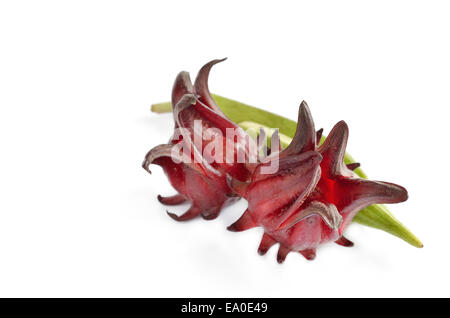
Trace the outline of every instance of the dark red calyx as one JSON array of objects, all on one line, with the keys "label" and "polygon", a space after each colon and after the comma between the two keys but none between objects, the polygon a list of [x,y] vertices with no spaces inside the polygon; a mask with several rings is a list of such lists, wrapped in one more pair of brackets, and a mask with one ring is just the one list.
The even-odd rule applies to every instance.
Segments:
[{"label": "dark red calyx", "polygon": [[[256,167],[250,181],[241,183],[228,176],[228,183],[235,192],[248,200],[248,208],[240,219],[228,228],[233,231],[241,231],[257,226],[262,226],[265,232],[258,251],[263,255],[275,242],[280,244],[277,259],[281,264],[290,251],[297,251],[309,260],[315,259],[316,249],[320,244],[332,241],[344,246],[353,246],[352,242],[341,235],[359,210],[376,203],[397,203],[407,200],[407,191],[403,187],[391,183],[361,179],[351,171],[359,167],[359,163],[344,165],[344,158],[348,137],[348,127],[344,121],[337,123],[328,136],[322,146],[317,146],[323,130],[316,132],[308,105],[303,101],[300,106],[296,133],[290,145],[279,153],[272,154]],[[262,174],[263,168],[275,163],[279,165],[277,172]]]},{"label": "dark red calyx", "polygon": [[[222,60],[213,60],[202,67],[197,76],[193,86],[187,72],[180,72],[176,78],[172,92],[173,115],[175,123],[175,131],[168,144],[163,144],[155,147],[148,152],[143,163],[143,168],[150,172],[149,168],[150,164],[160,165],[178,194],[174,196],[165,198],[158,195],[159,201],[166,205],[174,205],[189,201],[191,205],[187,212],[180,216],[168,212],[169,216],[178,221],[183,221],[191,219],[199,215],[208,220],[217,217],[223,207],[239,199],[229,187],[226,181],[227,174],[238,180],[247,181],[250,177],[250,173],[245,162],[241,163],[236,159],[240,150],[248,156],[251,150],[248,144],[250,137],[238,126],[227,118],[220,110],[211,96],[208,87],[208,78],[211,67]],[[224,150],[230,142],[234,150],[232,160],[227,160],[225,151],[221,154],[216,150],[220,144]],[[226,134],[228,129],[234,130],[235,135],[230,137]]]}]

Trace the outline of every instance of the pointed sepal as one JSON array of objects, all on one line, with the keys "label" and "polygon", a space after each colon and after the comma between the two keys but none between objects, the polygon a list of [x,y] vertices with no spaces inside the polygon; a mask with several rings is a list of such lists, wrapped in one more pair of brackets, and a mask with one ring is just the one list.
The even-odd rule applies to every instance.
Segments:
[{"label": "pointed sepal", "polygon": [[172,105],[176,105],[181,99],[184,95],[189,94],[194,94],[194,88],[190,79],[189,73],[184,71],[181,71],[177,76],[174,83],[172,90]]},{"label": "pointed sepal", "polygon": [[357,163],[351,163],[346,165],[346,166],[348,169],[353,171],[354,170],[360,167],[360,163],[356,162]]},{"label": "pointed sepal", "polygon": [[221,59],[216,59],[209,62],[202,67],[198,73],[194,85],[195,92],[199,97],[200,101],[212,109],[216,112],[223,115],[223,113],[217,105],[211,95],[209,89],[208,84],[208,80],[211,68],[216,64],[222,62],[226,60],[226,58]]},{"label": "pointed sepal", "polygon": [[319,150],[323,157],[323,166],[327,168],[323,170],[327,177],[334,177],[340,175],[344,165],[344,157],[348,139],[348,126],[344,121],[340,121],[335,125],[326,139],[322,145]]},{"label": "pointed sepal", "polygon": [[354,245],[354,243],[343,236],[342,236],[334,242],[337,244],[345,247],[353,247]]},{"label": "pointed sepal", "polygon": [[198,216],[201,212],[201,211],[198,207],[192,206],[190,209],[180,216],[177,215],[168,211],[166,211],[169,216],[176,221],[187,221],[192,219]]},{"label": "pointed sepal", "polygon": [[320,129],[316,132],[316,145],[319,145],[320,143],[320,141],[322,137],[323,131],[324,129],[322,128]]},{"label": "pointed sepal", "polygon": [[282,157],[299,154],[308,151],[314,150],[316,145],[316,132],[314,127],[314,123],[307,103],[304,100],[299,107],[297,127],[294,137],[292,141],[287,148],[283,150],[280,154]]},{"label": "pointed sepal", "polygon": [[267,252],[270,248],[272,246],[275,244],[276,244],[276,240],[272,238],[272,237],[265,233],[264,234],[258,248],[258,253],[259,255],[263,255],[267,253]]},{"label": "pointed sepal", "polygon": [[305,257],[305,259],[309,260],[310,261],[314,260],[316,257],[316,249],[306,249],[298,252]]},{"label": "pointed sepal", "polygon": [[182,195],[181,194],[177,194],[169,197],[164,197],[160,195],[157,196],[158,201],[163,204],[166,205],[177,205],[186,202],[186,198]]},{"label": "pointed sepal", "polygon": [[235,232],[239,232],[247,230],[254,227],[258,226],[258,225],[252,218],[250,213],[249,213],[247,209],[242,216],[234,223],[226,228],[230,231]]},{"label": "pointed sepal", "polygon": [[279,249],[277,255],[277,262],[280,264],[282,264],[285,260],[287,256],[291,250],[288,248],[280,244]]}]

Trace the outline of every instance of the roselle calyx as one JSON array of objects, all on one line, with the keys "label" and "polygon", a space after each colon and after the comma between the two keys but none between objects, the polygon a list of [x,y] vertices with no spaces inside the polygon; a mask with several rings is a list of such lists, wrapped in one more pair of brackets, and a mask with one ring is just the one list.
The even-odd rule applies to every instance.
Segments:
[{"label": "roselle calyx", "polygon": [[[291,142],[296,130],[297,122],[276,114],[215,94],[211,94],[216,103],[225,115],[246,130],[253,127],[257,132],[261,128],[265,128],[267,137],[271,135],[271,129],[275,127],[279,128],[281,144],[285,147]],[[359,211],[352,221],[366,226],[382,230],[400,238],[415,247],[421,248],[423,245],[421,241],[391,213],[385,205],[381,204],[373,204]],[[172,108],[170,101],[165,103],[153,104],[151,108],[152,112],[159,113],[164,113],[171,112]],[[366,173],[359,167],[352,171],[362,178],[367,178]],[[347,164],[355,163],[353,157],[346,153],[343,160]],[[326,140],[323,135],[321,141]]]},{"label": "roselle calyx", "polygon": [[[308,105],[303,101],[299,109],[297,129],[293,139],[287,148],[266,158],[255,169],[250,181],[242,182],[229,176],[228,181],[232,189],[248,200],[248,208],[239,220],[230,226],[228,230],[241,231],[258,226],[264,227],[264,235],[258,250],[262,255],[275,243],[280,243],[277,258],[278,262],[282,263],[290,251],[298,252],[310,260],[315,258],[316,248],[321,244],[333,241],[341,245],[350,246],[354,244],[341,235],[358,211],[374,203],[397,203],[405,201],[408,197],[406,189],[396,184],[359,178],[351,169],[357,168],[359,164],[345,165],[344,158],[348,135],[348,128],[345,122],[341,121],[336,124],[322,145],[318,146],[316,140],[321,133],[315,131]],[[272,174],[259,173],[270,161],[278,161],[279,170]]]},{"label": "roselle calyx", "polygon": [[[241,162],[237,160],[238,154],[243,153],[246,158],[251,158],[253,140],[236,124],[228,119],[215,103],[209,92],[207,81],[211,67],[222,60],[215,60],[206,64],[199,72],[193,85],[188,73],[184,72],[179,73],[174,83],[172,93],[173,115],[175,123],[175,131],[169,142],[155,147],[148,152],[143,163],[143,168],[150,172],[149,168],[150,164],[160,165],[163,169],[173,187],[177,190],[178,194],[171,197],[158,196],[158,200],[165,205],[174,205],[189,201],[192,205],[181,217],[169,212],[169,216],[178,221],[185,221],[200,215],[205,219],[213,219],[217,217],[223,207],[239,199],[229,187],[226,181],[227,174],[241,181],[249,180],[251,173],[248,168],[249,160]],[[220,155],[214,146],[229,147],[230,143],[233,149],[232,158],[226,157],[228,153],[224,151]],[[236,134],[231,137],[227,136],[228,130],[232,130]]]}]

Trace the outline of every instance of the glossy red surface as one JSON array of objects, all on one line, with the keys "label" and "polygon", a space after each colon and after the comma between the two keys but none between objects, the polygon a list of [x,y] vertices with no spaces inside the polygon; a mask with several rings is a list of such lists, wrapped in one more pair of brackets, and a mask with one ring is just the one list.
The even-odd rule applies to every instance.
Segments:
[{"label": "glossy red surface", "polygon": [[[361,179],[350,170],[360,166],[354,163],[348,167],[344,164],[344,157],[348,136],[348,126],[342,121],[335,125],[322,146],[316,146],[316,134],[313,121],[307,104],[304,102],[300,105],[297,131],[291,144],[277,156],[270,156],[256,168],[249,184],[245,187],[241,186],[235,190],[248,200],[248,208],[242,217],[228,228],[233,231],[241,231],[257,226],[262,226],[265,232],[258,251],[263,255],[275,242],[280,244],[277,259],[281,264],[290,251],[300,252],[306,259],[311,260],[315,258],[317,245],[333,241],[342,246],[350,246],[354,244],[341,235],[357,212],[363,208],[376,203],[395,203],[407,200],[407,192],[403,187],[390,183]],[[272,175],[259,174],[261,166],[266,165],[272,160],[278,160],[280,169]],[[230,185],[235,188],[238,183],[229,178]]]}]

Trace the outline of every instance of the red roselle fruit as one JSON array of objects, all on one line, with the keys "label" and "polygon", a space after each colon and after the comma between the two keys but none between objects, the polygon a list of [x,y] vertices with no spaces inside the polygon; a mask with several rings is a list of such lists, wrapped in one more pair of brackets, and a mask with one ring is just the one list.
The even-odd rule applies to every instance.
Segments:
[{"label": "red roselle fruit", "polygon": [[[276,152],[267,157],[256,167],[250,181],[243,182],[230,175],[227,180],[233,190],[248,201],[248,208],[239,220],[228,228],[232,231],[241,231],[261,225],[265,231],[258,250],[259,254],[265,254],[274,243],[280,243],[277,258],[278,262],[282,263],[290,251],[300,252],[307,260],[315,259],[316,246],[331,241],[344,246],[350,246],[354,244],[341,235],[359,210],[376,203],[397,203],[407,200],[407,191],[401,186],[390,183],[361,179],[351,171],[359,166],[358,164],[344,165],[344,157],[348,136],[348,128],[345,122],[341,121],[336,124],[322,145],[318,147],[314,124],[307,104],[303,101],[300,107],[296,133],[290,145],[280,152]],[[265,174],[261,171],[267,166],[272,164],[275,160],[280,168],[275,173]]]},{"label": "red roselle fruit", "polygon": [[[173,114],[175,122],[175,132],[168,144],[163,144],[155,147],[148,152],[143,163],[143,168],[150,172],[149,165],[156,164],[162,167],[172,186],[177,190],[179,194],[169,197],[158,196],[158,200],[165,205],[174,205],[189,201],[192,205],[187,212],[180,216],[168,212],[169,216],[178,221],[190,220],[200,214],[204,219],[213,219],[217,217],[223,207],[239,198],[229,187],[226,180],[227,174],[240,181],[247,181],[250,177],[250,172],[247,167],[251,158],[252,140],[241,128],[226,117],[215,103],[209,92],[208,85],[208,78],[211,67],[222,60],[213,60],[202,67],[197,76],[193,86],[187,72],[181,72],[177,77],[173,86],[172,95]],[[225,149],[231,145],[233,158],[225,157],[229,152],[218,153],[217,148]],[[235,135],[227,136],[227,130],[233,131]],[[239,162],[238,155],[243,153],[244,159]]]}]

